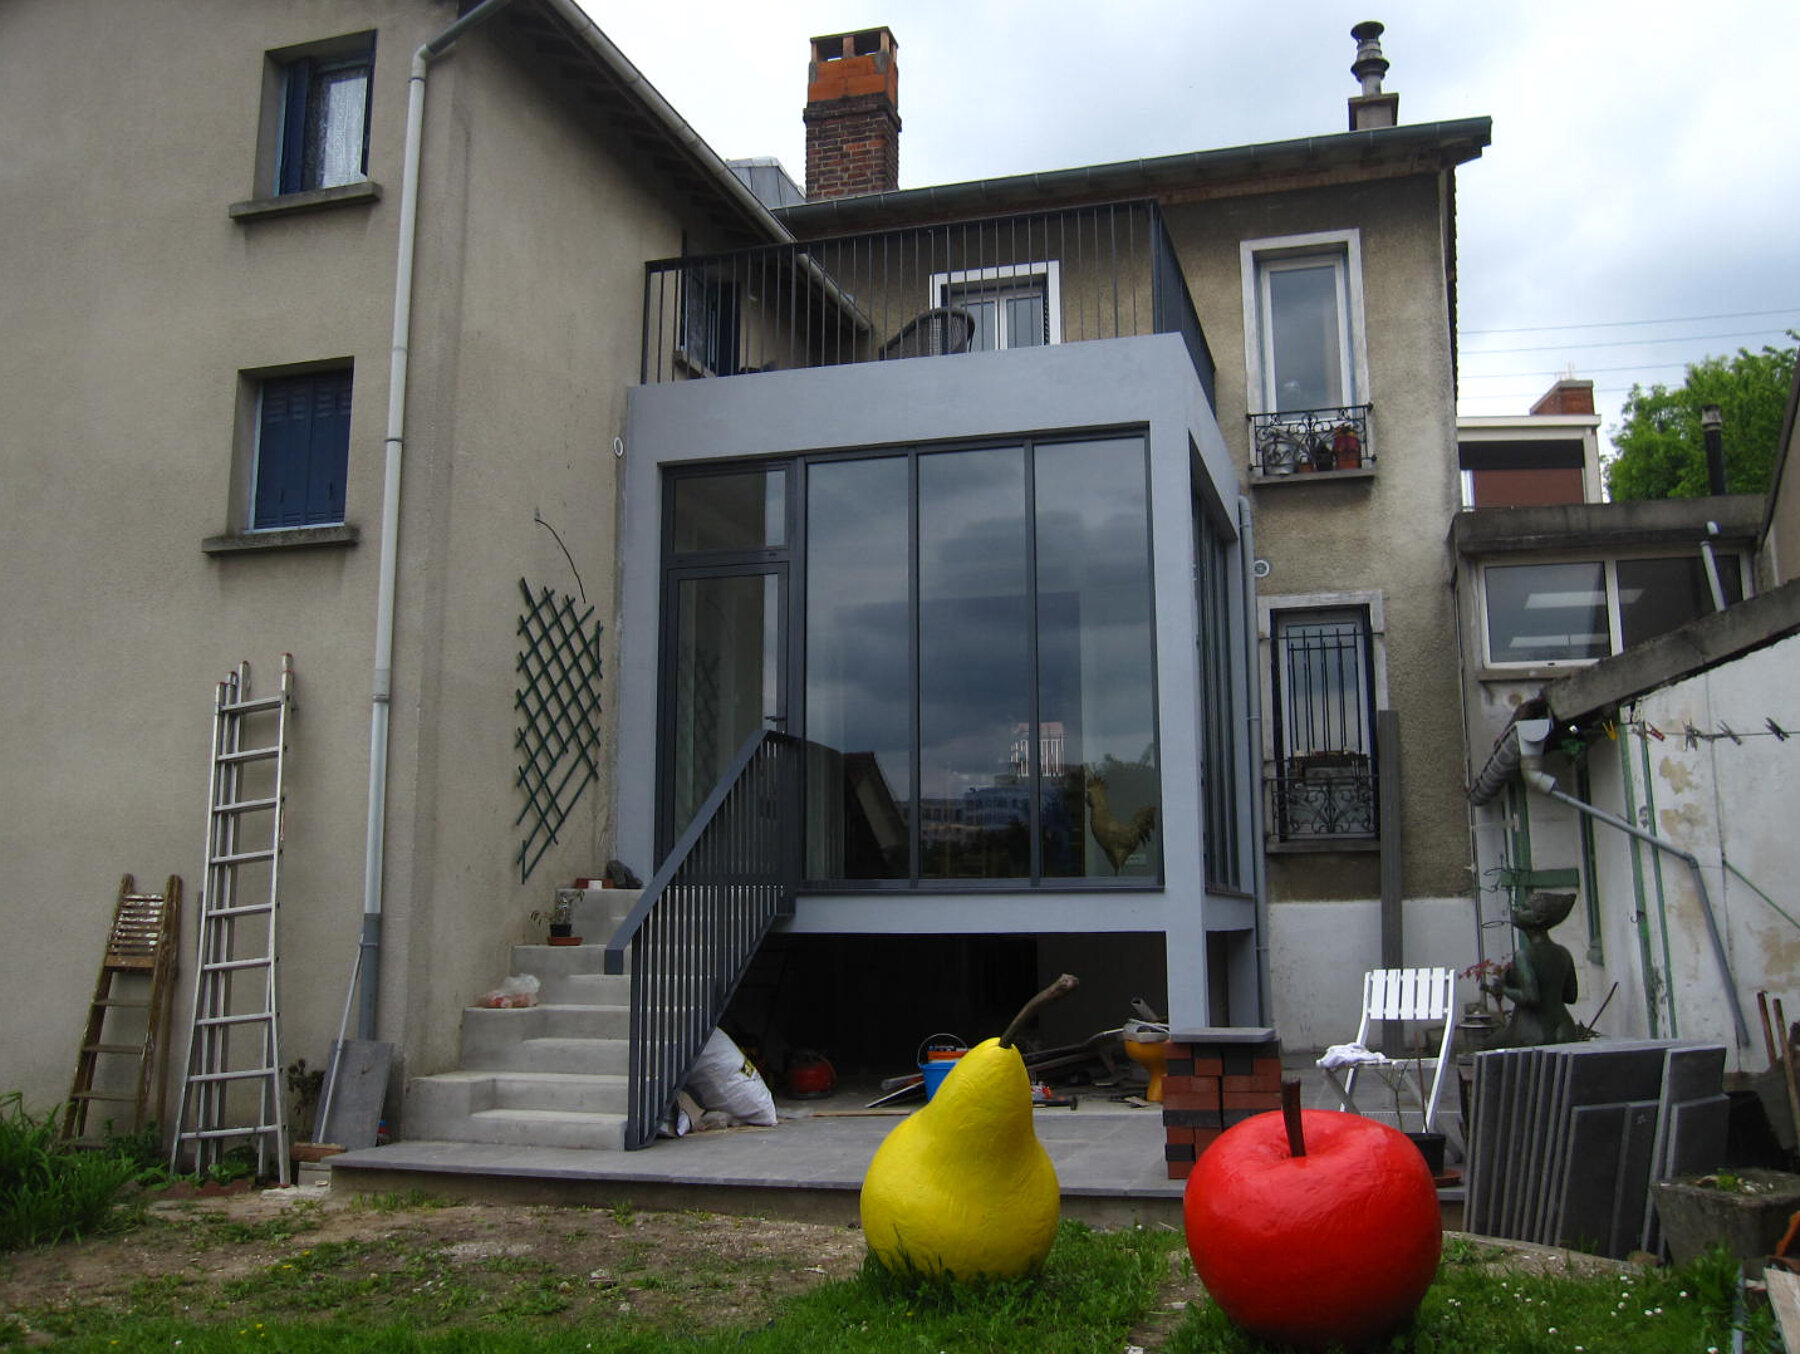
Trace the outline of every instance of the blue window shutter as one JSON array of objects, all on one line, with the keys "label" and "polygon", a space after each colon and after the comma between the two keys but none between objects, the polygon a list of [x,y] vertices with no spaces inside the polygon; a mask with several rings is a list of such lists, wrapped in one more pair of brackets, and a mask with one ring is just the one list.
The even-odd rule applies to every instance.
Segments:
[{"label": "blue window shutter", "polygon": [[313,64],[311,60],[302,59],[291,63],[285,68],[284,110],[281,147],[275,189],[278,195],[300,191],[305,185],[303,179],[308,101]]},{"label": "blue window shutter", "polygon": [[272,380],[263,383],[252,527],[266,529],[342,523],[344,516],[352,374],[345,370]]},{"label": "blue window shutter", "polygon": [[328,373],[318,378],[315,385],[305,492],[304,520],[309,524],[334,524],[343,522],[345,515],[344,487],[349,439],[351,388],[351,372]]}]

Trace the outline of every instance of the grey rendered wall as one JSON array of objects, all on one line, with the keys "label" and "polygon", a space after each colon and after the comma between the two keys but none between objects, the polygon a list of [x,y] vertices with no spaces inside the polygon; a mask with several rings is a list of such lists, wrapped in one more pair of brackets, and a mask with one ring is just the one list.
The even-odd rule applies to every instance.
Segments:
[{"label": "grey rendered wall", "polygon": [[[652,829],[661,466],[686,460],[791,454],[808,450],[1147,424],[1152,452],[1152,509],[1167,887],[1160,893],[982,895],[977,906],[965,895],[806,897],[793,929],[845,933],[908,933],[1150,931],[1166,934],[1173,1020],[1206,1024],[1204,931],[1249,926],[1249,906],[1233,899],[1202,900],[1191,498],[1197,476],[1228,504],[1235,500],[1235,473],[1179,338],[1157,336],[646,387],[632,390],[626,469],[626,515],[618,822],[620,848],[630,859],[649,860]],[[1198,464],[1190,469],[1190,445],[1199,449]]]},{"label": "grey rendered wall", "polygon": [[[0,949],[0,985],[31,1000],[14,1004],[0,1082],[40,1106],[64,1095],[119,873],[185,877],[190,903],[171,1052],[176,1075],[185,1052],[213,684],[243,657],[270,683],[282,652],[295,654],[300,709],[292,732],[282,918],[283,1056],[319,1062],[336,1033],[360,928],[374,609],[400,161],[408,57],[456,14],[440,0],[318,0],[305,6],[191,3],[178,7],[25,0],[0,16],[0,115],[21,134],[0,192],[0,308],[32,339],[0,357],[1,460],[10,490],[0,510],[0,665],[0,911],[11,943]],[[517,883],[513,736],[518,579],[575,594],[574,572],[535,511],[558,528],[605,627],[610,722],[617,499],[612,438],[623,430],[623,388],[636,374],[643,259],[678,252],[681,217],[641,162],[615,155],[478,34],[434,65],[429,85],[400,562],[381,1026],[412,1070],[434,1071],[453,1055],[458,1009],[505,972],[505,947],[554,881],[596,868],[609,853],[611,783],[595,784],[527,886]],[[241,526],[233,429],[243,410],[239,371],[330,358],[356,365],[346,515],[361,537],[355,546],[207,556],[200,542]],[[378,30],[369,164],[381,201],[237,223],[226,207],[253,196],[265,51],[369,28]]]}]

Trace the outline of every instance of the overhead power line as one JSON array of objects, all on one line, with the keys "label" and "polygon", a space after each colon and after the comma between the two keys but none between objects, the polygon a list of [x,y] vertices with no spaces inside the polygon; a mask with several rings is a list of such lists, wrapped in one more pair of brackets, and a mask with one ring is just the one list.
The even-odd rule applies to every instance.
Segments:
[{"label": "overhead power line", "polygon": [[1673,343],[1700,343],[1726,339],[1750,338],[1780,334],[1786,331],[1773,329],[1762,329],[1753,331],[1740,331],[1724,334],[1624,339],[1598,342],[1563,344],[1509,349],[1482,349],[1472,350],[1464,356],[1483,356],[1541,352],[1554,352],[1600,348],[1633,347]]},{"label": "overhead power line", "polygon": [[1550,332],[1580,329],[1594,329],[1712,321],[1725,319],[1756,318],[1779,315],[1800,317],[1800,304],[1777,309],[1748,312],[1737,312],[1708,315],[1571,324],[1473,330],[1467,329],[1459,330],[1463,336]]}]

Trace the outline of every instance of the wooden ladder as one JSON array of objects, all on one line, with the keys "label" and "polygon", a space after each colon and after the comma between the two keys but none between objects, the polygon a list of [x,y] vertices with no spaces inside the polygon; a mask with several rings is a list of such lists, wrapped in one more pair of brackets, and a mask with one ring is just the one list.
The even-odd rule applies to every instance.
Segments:
[{"label": "wooden ladder", "polygon": [[[170,875],[161,894],[139,893],[131,873],[121,879],[116,907],[79,1051],[62,1130],[62,1137],[80,1146],[101,1146],[105,1135],[89,1128],[89,1109],[96,1102],[131,1104],[130,1132],[145,1128],[149,1087],[153,1078],[157,1087],[156,1123],[161,1125],[166,1107],[166,1078],[162,1075],[157,1055],[166,1038],[173,1000],[182,880]],[[101,1075],[104,1058],[135,1060],[135,1073]],[[115,978],[143,980],[124,987],[115,992]],[[112,1011],[143,1013],[108,1021]],[[108,1118],[101,1127],[110,1130],[114,1121]]]}]

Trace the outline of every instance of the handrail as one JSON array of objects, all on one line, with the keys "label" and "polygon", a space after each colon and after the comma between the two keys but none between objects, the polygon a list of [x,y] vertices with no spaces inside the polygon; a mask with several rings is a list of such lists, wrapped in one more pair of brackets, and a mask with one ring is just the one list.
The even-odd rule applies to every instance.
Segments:
[{"label": "handrail", "polygon": [[630,1062],[625,1146],[630,1150],[648,1146],[761,943],[777,918],[791,913],[798,868],[800,741],[777,731],[760,730],[750,736],[605,947],[603,972],[622,974],[628,952],[631,960]]}]

